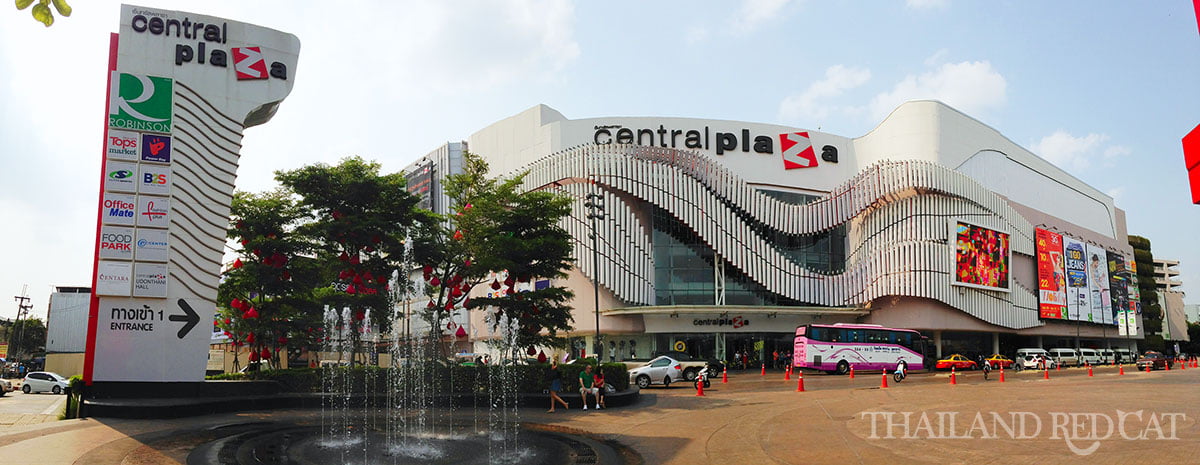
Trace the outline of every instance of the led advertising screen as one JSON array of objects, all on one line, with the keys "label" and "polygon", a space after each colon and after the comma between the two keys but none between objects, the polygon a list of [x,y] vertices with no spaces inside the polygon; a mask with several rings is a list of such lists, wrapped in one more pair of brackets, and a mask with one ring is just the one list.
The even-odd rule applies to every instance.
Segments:
[{"label": "led advertising screen", "polygon": [[959,221],[956,224],[956,271],[952,284],[974,287],[991,290],[1008,291],[1010,286],[1009,280],[1010,246],[1008,233],[972,225]]},{"label": "led advertising screen", "polygon": [[1110,314],[1112,306],[1107,261],[1107,252],[1100,246],[1088,244],[1086,248],[1087,269],[1090,283],[1091,313],[1085,321],[1097,323],[1103,323],[1105,314]]},{"label": "led advertising screen", "polygon": [[1087,270],[1086,248],[1084,243],[1068,237],[1063,237],[1064,251],[1064,265],[1067,280],[1066,291],[1068,319],[1077,321],[1082,320],[1087,320],[1091,312],[1091,304],[1089,280]]},{"label": "led advertising screen", "polygon": [[1063,252],[1062,235],[1038,228],[1035,230],[1039,295],[1039,317],[1045,319],[1067,319],[1066,302],[1066,282]]}]

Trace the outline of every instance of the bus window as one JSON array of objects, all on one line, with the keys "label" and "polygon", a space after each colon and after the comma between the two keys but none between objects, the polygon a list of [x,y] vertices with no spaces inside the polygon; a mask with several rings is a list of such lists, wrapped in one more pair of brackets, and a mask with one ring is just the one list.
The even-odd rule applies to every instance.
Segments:
[{"label": "bus window", "polygon": [[824,328],[815,327],[811,327],[811,330],[807,337],[813,341],[828,341],[828,330]]},{"label": "bus window", "polygon": [[881,344],[887,343],[891,343],[894,341],[889,340],[890,332],[886,331],[878,330],[869,330],[865,331],[867,339],[866,342],[870,343]]},{"label": "bus window", "polygon": [[864,342],[864,331],[857,329],[849,329],[844,331],[846,336],[843,342],[852,342],[859,343]]}]

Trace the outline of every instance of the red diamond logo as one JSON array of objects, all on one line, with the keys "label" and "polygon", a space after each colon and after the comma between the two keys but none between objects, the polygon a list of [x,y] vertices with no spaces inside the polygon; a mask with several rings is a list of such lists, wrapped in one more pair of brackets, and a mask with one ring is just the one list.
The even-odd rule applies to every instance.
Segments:
[{"label": "red diamond logo", "polygon": [[807,132],[798,132],[794,133],[785,133],[779,135],[783,161],[786,170],[816,167],[818,163]]},{"label": "red diamond logo", "polygon": [[232,48],[232,52],[234,59],[234,66],[238,80],[246,80],[267,79],[268,76],[266,64],[261,51],[259,47],[243,47],[239,48]]}]

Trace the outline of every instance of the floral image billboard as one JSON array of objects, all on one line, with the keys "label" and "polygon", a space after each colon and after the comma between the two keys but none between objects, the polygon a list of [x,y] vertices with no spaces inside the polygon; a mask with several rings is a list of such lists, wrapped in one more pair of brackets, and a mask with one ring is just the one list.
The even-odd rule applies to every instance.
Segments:
[{"label": "floral image billboard", "polygon": [[1010,237],[1008,233],[973,225],[958,221],[955,228],[956,234],[955,252],[956,258],[955,275],[951,284],[968,286],[992,290],[1010,291]]}]

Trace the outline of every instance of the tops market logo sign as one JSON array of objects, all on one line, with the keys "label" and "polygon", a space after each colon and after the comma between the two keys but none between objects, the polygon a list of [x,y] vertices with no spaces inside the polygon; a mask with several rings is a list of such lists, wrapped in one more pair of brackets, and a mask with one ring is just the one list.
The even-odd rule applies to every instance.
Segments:
[{"label": "tops market logo sign", "polygon": [[[775,137],[763,135],[755,135],[751,137],[750,129],[742,129],[740,133],[728,132],[713,132],[707,125],[702,129],[669,129],[662,125],[657,128],[626,128],[619,125],[594,125],[593,144],[604,145],[613,143],[676,148],[712,150],[718,155],[723,155],[727,152],[738,151],[749,153],[774,154]],[[818,161],[807,132],[779,133],[778,138],[785,170],[817,167]],[[827,144],[822,148],[821,159],[830,163],[838,163],[837,148]]]},{"label": "tops market logo sign", "polygon": [[181,43],[176,43],[174,59],[176,66],[181,66],[185,63],[207,64],[214,67],[227,68],[232,54],[237,80],[261,80],[269,77],[283,80],[287,80],[287,66],[280,62],[271,62],[269,66],[260,47],[232,47],[228,53],[223,49],[209,44],[226,44],[228,40],[228,24],[223,22],[219,25],[191,21],[189,17],[185,17],[181,20],[169,18],[166,14],[149,10],[134,9],[130,26],[134,32],[139,33],[193,40],[197,41],[195,46]]}]

